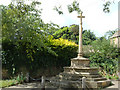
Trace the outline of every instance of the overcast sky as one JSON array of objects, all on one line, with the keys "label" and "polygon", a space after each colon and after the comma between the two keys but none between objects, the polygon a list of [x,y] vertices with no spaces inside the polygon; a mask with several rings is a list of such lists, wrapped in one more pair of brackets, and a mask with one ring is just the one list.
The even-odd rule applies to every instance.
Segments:
[{"label": "overcast sky", "polygon": [[[83,29],[89,29],[96,34],[96,36],[100,37],[104,35],[105,33],[106,32],[110,30],[114,30],[118,28],[118,1],[120,0],[114,0],[114,2],[110,7],[110,11],[112,12],[108,13],[104,13],[103,10],[103,5],[104,1],[107,1],[105,0],[78,0],[76,1],[80,2],[80,8],[83,12],[83,14],[85,17],[83,20]],[[73,0],[37,0],[42,2],[41,8],[43,9],[42,14],[42,18],[45,23],[49,23],[50,21],[61,26],[61,27],[64,26],[69,26],[73,24],[79,24],[80,22],[79,18],[77,18],[78,14],[75,12],[74,12],[70,14],[68,13],[67,9],[67,5],[72,3]],[[58,5],[62,5],[62,9],[64,12],[64,14],[63,15],[59,15],[56,11],[53,10],[54,6],[60,6]],[[6,5],[11,2],[9,1],[11,0],[0,0],[0,3]]]}]

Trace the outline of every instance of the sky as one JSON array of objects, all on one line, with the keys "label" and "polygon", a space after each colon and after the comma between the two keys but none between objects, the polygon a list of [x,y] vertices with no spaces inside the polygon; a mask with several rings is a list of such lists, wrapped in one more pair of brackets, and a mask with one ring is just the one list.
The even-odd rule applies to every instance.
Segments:
[{"label": "sky", "polygon": [[[104,4],[106,0],[77,0],[79,3],[80,8],[83,12],[83,16],[85,16],[85,18],[83,20],[83,28],[84,30],[88,29],[86,30],[90,30],[98,37],[99,37],[103,36],[106,32],[110,30],[114,30],[118,28],[118,4],[119,0],[115,0],[113,1],[115,2],[111,4],[110,9],[110,13],[104,13],[103,10],[103,2]],[[67,6],[67,5],[72,3],[74,1],[72,0],[39,0],[37,1],[41,1],[42,4],[41,4],[40,8],[44,9],[42,11],[42,15],[41,17],[45,23],[53,22],[54,23],[59,25],[60,27],[65,26],[69,26],[73,24],[80,24],[80,19],[76,17],[79,15],[75,12],[71,13],[68,13]],[[56,11],[53,10],[54,6],[60,6],[61,4],[62,8],[62,9],[64,13],[63,15],[59,15]],[[9,0],[0,0],[0,4],[8,5],[11,1]],[[112,1],[114,0],[112,0],[110,0]]]}]

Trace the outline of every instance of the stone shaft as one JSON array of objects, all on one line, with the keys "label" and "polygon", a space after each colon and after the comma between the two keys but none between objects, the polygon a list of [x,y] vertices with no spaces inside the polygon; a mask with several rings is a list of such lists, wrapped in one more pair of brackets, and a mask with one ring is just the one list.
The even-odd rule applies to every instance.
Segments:
[{"label": "stone shaft", "polygon": [[79,58],[83,56],[82,47],[82,18],[85,18],[85,16],[82,16],[82,12],[81,11],[80,16],[77,17],[80,18],[80,22],[79,35],[79,45],[78,54],[78,58]]}]

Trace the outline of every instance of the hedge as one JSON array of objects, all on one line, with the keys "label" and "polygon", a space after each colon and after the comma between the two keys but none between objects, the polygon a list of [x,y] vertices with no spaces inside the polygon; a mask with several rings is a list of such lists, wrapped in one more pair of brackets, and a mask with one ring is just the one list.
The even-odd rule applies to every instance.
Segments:
[{"label": "hedge", "polygon": [[[48,68],[55,67],[60,68],[58,67],[69,66],[70,64],[70,59],[77,56],[77,51],[76,53],[78,46],[73,42],[63,39],[52,39],[52,38],[48,40],[46,43],[47,47],[51,48],[56,54],[56,55],[49,52],[47,50],[43,48],[44,49],[39,50],[37,46],[35,46],[31,48],[31,43],[29,42],[18,42],[20,43],[19,45],[21,46],[17,46],[14,42],[3,41],[2,46],[3,46],[2,55],[2,63],[3,69],[7,69],[10,76],[15,75],[21,72],[21,68],[24,67],[27,69],[25,70],[31,73],[35,73],[41,68],[47,69]],[[29,50],[31,54],[30,55],[28,54]],[[32,60],[31,58],[32,56]]]}]

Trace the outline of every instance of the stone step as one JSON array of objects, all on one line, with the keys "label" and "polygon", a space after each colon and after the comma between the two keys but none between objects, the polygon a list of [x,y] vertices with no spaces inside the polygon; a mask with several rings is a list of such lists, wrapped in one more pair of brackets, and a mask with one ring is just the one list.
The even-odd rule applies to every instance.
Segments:
[{"label": "stone step", "polygon": [[57,81],[59,82],[53,81],[52,80],[51,85],[62,88],[81,88],[82,83],[80,82],[82,81],[71,81],[73,80],[68,81],[64,80],[65,81]]},{"label": "stone step", "polygon": [[64,69],[68,69],[81,70],[98,70],[98,68],[96,67],[63,67]]},{"label": "stone step", "polygon": [[83,79],[79,78],[67,77],[62,77],[64,78],[59,79],[61,78],[53,78],[49,80],[51,81],[58,82],[61,81],[59,82],[64,81],[79,81],[77,80],[81,81]]},{"label": "stone step", "polygon": [[98,68],[85,67],[80,67],[82,68],[78,67],[64,67],[64,72],[69,72],[76,73],[74,72],[80,73],[84,72],[94,74],[98,74]]},{"label": "stone step", "polygon": [[81,78],[82,76],[78,74],[65,73],[63,72],[64,73],[60,73],[59,76],[64,77],[72,77]]},{"label": "stone step", "polygon": [[53,81],[51,83],[52,86],[59,87],[63,88],[68,87],[68,83],[64,82],[60,82],[59,80],[59,82]]},{"label": "stone step", "polygon": [[92,78],[98,78],[103,77],[101,75],[97,74],[84,73],[79,74],[75,74],[67,73],[64,72],[59,74],[60,75],[63,77],[69,77],[69,76],[81,78],[83,77]]},{"label": "stone step", "polygon": [[99,87],[105,87],[110,85],[111,81],[109,80],[106,80],[102,81],[97,81],[98,88]]},{"label": "stone step", "polygon": [[104,77],[99,77],[101,78],[88,78],[85,80],[90,81],[97,81],[108,80]]},{"label": "stone step", "polygon": [[111,81],[109,80],[104,80],[102,81],[86,81],[86,83],[87,87],[92,88],[103,88],[110,85]]}]

